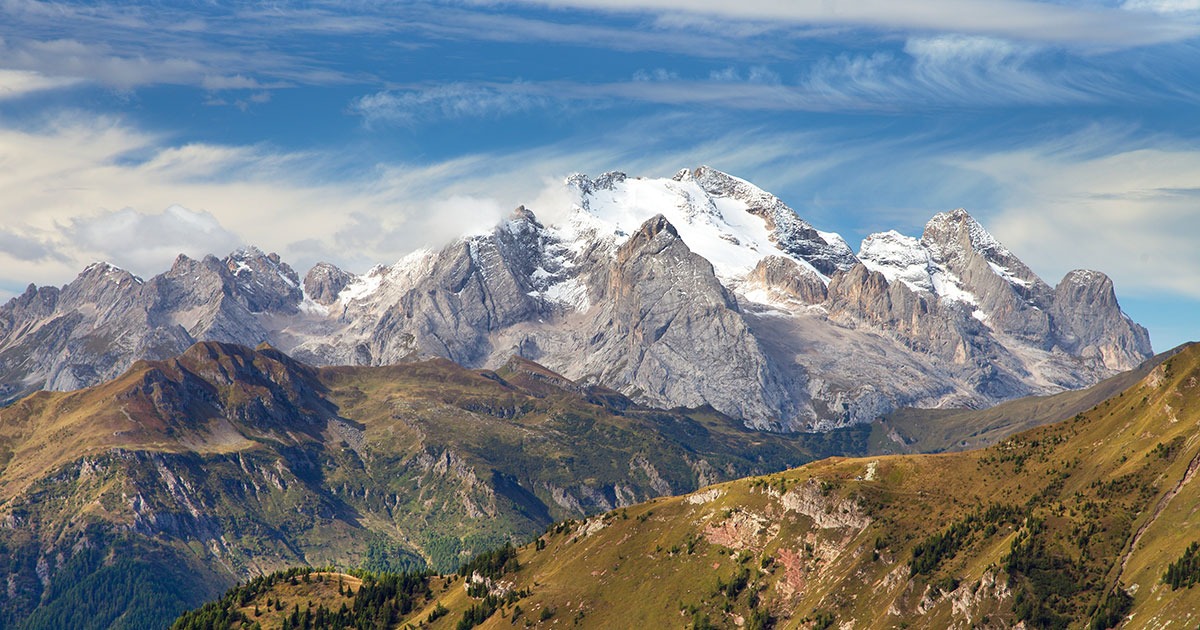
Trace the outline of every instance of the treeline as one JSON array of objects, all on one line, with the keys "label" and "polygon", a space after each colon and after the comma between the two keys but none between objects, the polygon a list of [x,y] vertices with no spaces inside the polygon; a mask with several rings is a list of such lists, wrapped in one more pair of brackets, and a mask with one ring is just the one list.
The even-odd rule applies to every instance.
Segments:
[{"label": "treeline", "polygon": [[[379,574],[363,571],[355,571],[362,581],[358,590],[338,584],[339,593],[353,598],[349,604],[343,603],[337,611],[322,605],[301,607],[296,603],[282,621],[282,630],[383,630],[391,627],[416,607],[433,597],[429,585],[429,571]],[[262,627],[257,618],[261,613],[256,601],[278,585],[287,584],[294,586],[304,583],[323,583],[332,578],[310,568],[293,568],[254,579],[230,589],[219,599],[180,616],[170,630],[258,630]],[[283,611],[282,600],[268,597],[266,603],[267,610]],[[253,614],[242,611],[255,602]]]},{"label": "treeline", "polygon": [[1193,542],[1185,551],[1179,559],[1169,565],[1164,576],[1164,582],[1171,586],[1172,590],[1191,587],[1200,581],[1200,542]]},{"label": "treeline", "polygon": [[1023,508],[1008,504],[993,504],[985,510],[977,511],[954,523],[944,531],[932,535],[914,546],[912,557],[909,561],[910,575],[931,574],[946,560],[956,555],[971,538],[974,532],[981,532],[984,537],[990,537],[1001,527],[1005,525],[1017,526],[1023,523],[1030,512],[1029,507]]},{"label": "treeline", "polygon": [[[329,582],[335,578],[322,570],[305,567],[289,569],[253,579],[230,589],[217,600],[194,610],[183,613],[171,626],[171,630],[261,630],[260,616],[267,613],[283,613],[281,630],[387,630],[434,598],[430,583],[431,571],[411,571],[395,573],[379,573],[363,570],[349,570],[349,574],[363,580],[357,590],[343,585],[338,577],[338,594],[350,599],[335,610],[322,604],[303,606],[295,602],[288,611],[276,587]],[[481,554],[460,566],[458,574],[469,580],[475,575],[492,581],[519,569],[516,550],[510,543]],[[526,591],[511,591],[501,594],[491,594],[486,581],[474,584],[468,594],[481,600],[465,610],[457,627],[466,630],[486,621],[501,607],[511,605],[530,594]],[[450,613],[440,604],[428,615],[428,622]]]},{"label": "treeline", "polygon": [[459,568],[458,575],[469,579],[473,574],[477,573],[481,576],[494,579],[500,577],[506,573],[514,572],[519,569],[516,550],[511,543],[507,543],[502,547],[480,554],[471,560],[465,563]]}]

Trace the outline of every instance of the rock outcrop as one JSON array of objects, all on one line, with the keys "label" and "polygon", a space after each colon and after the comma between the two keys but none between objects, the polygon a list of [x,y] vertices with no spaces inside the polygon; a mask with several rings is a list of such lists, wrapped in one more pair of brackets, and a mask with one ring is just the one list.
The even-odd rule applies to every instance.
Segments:
[{"label": "rock outcrop", "polygon": [[325,262],[319,262],[306,275],[303,282],[303,289],[306,295],[315,303],[327,306],[336,302],[341,291],[354,279],[354,275],[344,271],[332,264]]}]

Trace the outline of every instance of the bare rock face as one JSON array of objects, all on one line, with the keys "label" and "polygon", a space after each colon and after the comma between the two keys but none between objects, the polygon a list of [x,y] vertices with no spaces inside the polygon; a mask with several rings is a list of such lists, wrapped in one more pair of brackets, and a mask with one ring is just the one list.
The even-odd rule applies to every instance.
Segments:
[{"label": "bare rock face", "polygon": [[325,262],[318,262],[306,275],[303,282],[303,290],[308,297],[318,304],[328,306],[336,302],[339,294],[355,276],[340,269],[332,264]]},{"label": "bare rock face", "polygon": [[516,215],[491,234],[459,241],[438,252],[428,264],[429,274],[419,279],[386,309],[370,333],[367,342],[372,363],[388,363],[398,361],[413,352],[434,356],[443,356],[464,365],[477,366],[492,353],[490,333],[536,317],[542,310],[542,304],[534,295],[533,275],[540,256],[540,226],[531,213]]},{"label": "bare rock face", "polygon": [[169,271],[145,282],[126,271],[101,262],[90,266],[65,287],[30,288],[25,294],[0,307],[0,381],[0,396],[7,400],[41,387],[65,391],[95,384],[121,374],[137,359],[165,359],[180,353],[199,340],[221,340],[254,346],[270,338],[261,317],[296,315],[300,294],[295,274],[273,254],[269,256],[255,250],[241,250],[222,260],[210,255],[199,261],[181,255]]},{"label": "bare rock face", "polygon": [[0,401],[40,388],[71,389],[113,378],[140,358],[166,358],[204,340],[272,345],[307,363],[377,365],[436,355],[468,367],[501,368],[514,356],[528,358],[585,387],[604,386],[636,401],[665,407],[710,405],[757,428],[774,430],[825,429],[869,421],[900,406],[987,406],[1010,398],[1088,386],[1151,356],[1148,334],[1122,314],[1110,280],[1099,272],[1074,271],[1052,289],[962,209],[933,216],[919,239],[889,231],[869,236],[856,255],[838,235],[817,230],[778,198],[753,184],[707,167],[682,170],[671,179],[645,179],[614,172],[592,178],[574,174],[564,184],[572,205],[561,222],[547,226],[523,206],[488,234],[469,236],[356,276],[320,263],[302,279],[277,256],[248,247],[221,259],[179,257],[170,270],[146,281],[106,264],[92,265],[65,287],[32,287],[0,308]]},{"label": "bare rock face", "polygon": [[592,335],[585,346],[587,373],[594,373],[598,382],[626,384],[622,387],[639,392],[641,397],[658,406],[699,406],[707,403],[766,428],[778,414],[776,410],[787,403],[786,393],[773,381],[774,373],[739,314],[735,298],[718,282],[708,261],[692,252],[662,215],[650,219],[618,251],[602,307],[591,322]]},{"label": "bare rock face", "polygon": [[1046,311],[1052,298],[1052,289],[997,241],[973,218],[965,210],[959,209],[952,212],[937,214],[926,226],[920,243],[930,252],[931,260],[946,270],[951,282],[957,279],[959,286],[974,298],[979,310],[987,315],[990,325],[994,328],[1045,349],[1052,347],[1049,316]]},{"label": "bare rock face", "polygon": [[256,248],[251,247],[233,252],[223,262],[238,285],[238,298],[250,312],[257,313],[267,312],[288,314],[295,313],[302,297],[299,277],[294,270],[280,259],[276,253],[265,254]]},{"label": "bare rock face", "polygon": [[819,304],[825,301],[828,296],[826,285],[818,275],[810,269],[800,266],[795,260],[778,256],[768,256],[763,258],[751,272],[747,279],[751,283],[756,283],[771,294],[775,300],[793,300],[803,304]]},{"label": "bare rock face", "polygon": [[935,298],[915,292],[903,283],[889,283],[883,274],[860,264],[843,273],[837,274],[831,279],[826,306],[833,318],[848,318],[866,322],[876,327],[891,331],[913,349],[938,356],[951,361],[963,361],[968,354],[964,347],[969,337],[978,332],[978,321],[972,326],[970,318],[952,305],[943,305]]},{"label": "bare rock face", "polygon": [[1152,350],[1147,330],[1131,320],[1120,310],[1111,279],[1101,272],[1086,270],[1075,270],[1068,273],[1055,289],[1051,311],[1054,325],[1056,342],[1066,353],[1101,361],[1106,368],[1114,370],[1127,370],[1137,366]]}]

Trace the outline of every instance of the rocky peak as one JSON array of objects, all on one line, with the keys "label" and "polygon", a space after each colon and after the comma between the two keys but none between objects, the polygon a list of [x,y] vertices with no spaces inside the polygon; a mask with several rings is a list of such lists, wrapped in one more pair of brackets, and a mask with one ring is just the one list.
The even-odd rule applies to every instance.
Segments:
[{"label": "rocky peak", "polygon": [[1153,352],[1147,330],[1131,321],[1121,310],[1111,280],[1107,275],[1097,271],[1079,269],[1069,272],[1055,288],[1051,310],[1053,317],[1055,337],[1060,347],[1072,354],[1100,360],[1108,369],[1119,370],[1132,369]]},{"label": "rocky peak", "polygon": [[747,212],[763,218],[771,234],[771,238],[779,249],[789,254],[803,259],[823,274],[828,275],[851,268],[858,261],[853,252],[841,237],[832,233],[824,233],[817,230],[777,197],[746,181],[707,166],[701,166],[691,171],[685,169],[676,174],[676,181],[695,181],[707,194],[736,200],[746,204]]},{"label": "rocky peak", "polygon": [[1039,294],[1048,293],[1049,287],[1015,255],[1005,247],[965,210],[960,208],[952,211],[937,214],[926,224],[921,243],[929,252],[932,260],[945,265],[952,271],[961,275],[971,266],[973,257],[978,256],[987,262],[992,272],[1012,285],[1025,299],[1037,300]]},{"label": "rocky peak", "polygon": [[613,190],[617,184],[624,182],[628,178],[625,173],[617,171],[611,171],[602,174],[594,178],[590,178],[585,174],[579,173],[575,173],[569,176],[566,180],[567,185],[578,188],[585,196],[599,190]]},{"label": "rocky peak", "polygon": [[265,254],[256,247],[247,247],[231,253],[221,262],[236,281],[239,295],[251,312],[294,312],[302,298],[299,278],[295,271],[275,253]]},{"label": "rocky peak", "polygon": [[534,213],[523,205],[519,205],[509,216],[509,221],[521,221],[541,226]]},{"label": "rocky peak", "polygon": [[1005,248],[976,220],[963,207],[947,212],[938,213],[927,222],[921,241],[937,260],[949,260],[968,250],[987,255],[1010,256],[1010,252]]},{"label": "rocky peak", "polygon": [[668,221],[664,215],[658,214],[644,222],[639,230],[631,237],[627,243],[627,247],[632,248],[639,247],[644,243],[654,239],[661,233],[665,232],[673,237],[678,238],[679,234],[676,228]]},{"label": "rocky peak", "polygon": [[315,302],[326,306],[336,302],[339,294],[354,278],[353,274],[344,271],[329,262],[318,262],[306,275],[303,282],[303,288],[306,295]]},{"label": "rocky peak", "polygon": [[54,312],[59,300],[60,291],[59,287],[49,286],[40,287],[31,283],[21,295],[15,297],[6,304],[0,312],[0,326],[5,334],[12,328],[17,328],[18,321],[35,318],[46,317]]},{"label": "rocky peak", "polygon": [[957,246],[980,252],[999,250],[1008,253],[1000,243],[965,209],[959,208],[945,212],[939,212],[926,222],[922,242],[930,248]]}]

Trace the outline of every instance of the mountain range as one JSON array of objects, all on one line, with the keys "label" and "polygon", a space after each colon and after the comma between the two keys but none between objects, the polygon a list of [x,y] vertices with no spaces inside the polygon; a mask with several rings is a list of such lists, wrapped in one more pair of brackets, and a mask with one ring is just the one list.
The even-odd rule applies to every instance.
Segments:
[{"label": "mountain range", "polygon": [[0,308],[0,398],[10,402],[39,389],[69,391],[118,377],[140,360],[166,360],[201,340],[273,346],[308,364],[379,366],[438,356],[469,368],[499,369],[515,356],[532,360],[577,383],[618,391],[639,404],[663,408],[708,406],[753,428],[777,431],[825,430],[866,423],[902,407],[977,408],[1016,398],[1085,387],[1138,365],[1152,355],[1148,333],[1122,313],[1110,279],[1099,271],[1072,271],[1051,288],[962,209],[935,215],[918,239],[889,231],[869,236],[856,254],[839,235],[816,229],[775,196],[731,175],[703,166],[665,179],[635,178],[614,171],[594,178],[574,174],[564,184],[571,202],[554,224],[543,224],[524,206],[494,228],[356,275],[322,262],[300,277],[281,257],[251,248],[196,260],[180,255],[170,270],[147,280],[102,262],[89,267],[64,287],[32,287]]}]

